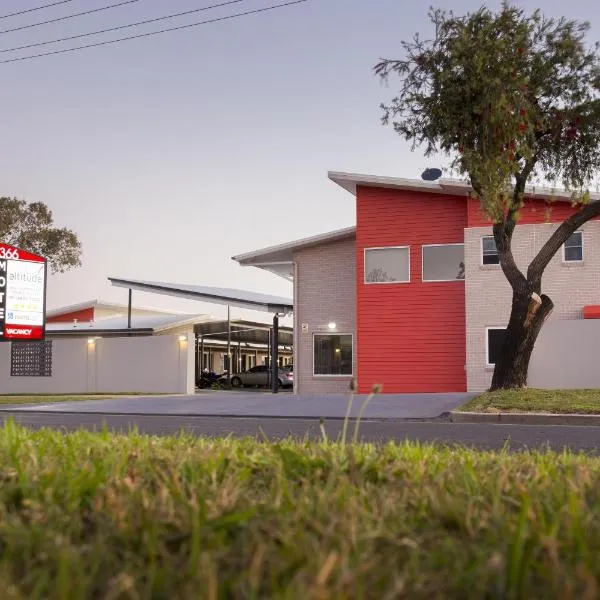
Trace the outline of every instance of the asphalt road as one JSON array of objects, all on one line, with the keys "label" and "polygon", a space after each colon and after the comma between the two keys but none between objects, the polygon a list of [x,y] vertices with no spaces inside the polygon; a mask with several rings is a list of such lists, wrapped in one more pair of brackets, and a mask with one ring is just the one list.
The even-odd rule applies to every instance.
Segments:
[{"label": "asphalt road", "polygon": [[[571,450],[597,454],[600,447],[600,428],[594,427],[475,424],[456,424],[440,420],[423,422],[390,420],[366,420],[361,423],[360,436],[363,441],[379,442],[408,440],[462,445],[482,449],[500,449],[505,447],[511,450],[549,448],[560,451],[566,448]],[[12,418],[22,425],[34,428],[48,427],[70,430],[82,428],[99,430],[105,425],[109,430],[125,432],[135,427],[142,433],[161,435],[175,434],[183,430],[196,435],[215,436],[258,436],[274,440],[289,436],[301,438],[307,436],[313,439],[321,438],[319,419],[282,418],[214,417],[166,415],[112,415],[72,413],[29,412],[4,412],[0,414],[0,419]],[[329,438],[336,438],[341,430],[343,421],[336,419],[323,422]]]}]

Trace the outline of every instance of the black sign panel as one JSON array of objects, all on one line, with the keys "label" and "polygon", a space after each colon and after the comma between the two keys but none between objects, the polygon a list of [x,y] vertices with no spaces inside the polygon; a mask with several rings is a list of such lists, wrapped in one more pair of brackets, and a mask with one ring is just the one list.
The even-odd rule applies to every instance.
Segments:
[{"label": "black sign panel", "polygon": [[10,373],[11,377],[52,377],[52,341],[38,341],[36,342],[23,342],[12,344],[11,349],[11,368]]}]

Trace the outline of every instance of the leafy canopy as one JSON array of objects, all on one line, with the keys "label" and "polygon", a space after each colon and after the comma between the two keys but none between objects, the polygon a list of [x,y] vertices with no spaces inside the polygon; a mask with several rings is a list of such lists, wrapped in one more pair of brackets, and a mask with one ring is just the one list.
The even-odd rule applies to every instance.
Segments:
[{"label": "leafy canopy", "polygon": [[538,11],[527,17],[521,9],[504,3],[497,14],[484,7],[473,13],[458,17],[451,12],[432,9],[429,14],[437,32],[433,40],[422,40],[417,34],[412,41],[403,42],[405,57],[400,60],[382,60],[374,69],[385,80],[391,73],[400,76],[401,86],[398,95],[382,107],[384,123],[392,122],[396,132],[412,143],[426,146],[426,155],[439,151],[455,156],[452,166],[462,174],[467,174],[486,214],[496,223],[509,217],[518,221],[525,186],[535,175],[559,184],[573,191],[575,201],[586,203],[588,196],[584,189],[590,184],[600,165],[600,58],[597,44],[589,48],[584,41],[590,25],[565,19],[547,19]]},{"label": "leafy canopy", "polygon": [[0,241],[46,257],[53,273],[62,272],[81,265],[81,245],[75,233],[68,229],[55,227],[52,213],[44,203],[39,202],[29,203],[25,201],[7,197],[0,197]]}]

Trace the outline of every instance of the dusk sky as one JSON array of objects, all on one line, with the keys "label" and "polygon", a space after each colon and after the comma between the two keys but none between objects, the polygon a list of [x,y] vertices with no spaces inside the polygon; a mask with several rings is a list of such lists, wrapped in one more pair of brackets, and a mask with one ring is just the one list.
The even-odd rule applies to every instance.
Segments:
[{"label": "dusk sky", "polygon": [[[328,169],[417,178],[425,167],[441,163],[425,159],[380,122],[379,103],[394,95],[394,81],[386,89],[371,70],[380,57],[401,57],[401,41],[418,32],[429,34],[428,3],[415,0],[311,0],[295,6],[117,44],[0,65],[3,126],[0,154],[0,194],[48,203],[58,224],[76,230],[84,247],[82,268],[50,279],[48,287],[49,308],[97,298],[126,303],[126,290],[110,287],[108,276],[231,287],[292,297],[292,285],[276,276],[234,264],[232,255],[354,224],[354,198],[326,178]],[[286,0],[248,0],[217,9],[116,32],[11,53],[3,50],[216,4],[221,0],[138,0],[125,6],[57,23],[0,34],[0,60],[132,35],[282,3]],[[591,21],[591,42],[600,39],[600,8],[588,0],[560,1],[520,2],[528,11],[542,5],[546,14]],[[0,20],[0,31],[112,4],[119,0],[74,0],[49,9]],[[135,293],[135,304],[224,315],[224,308]],[[1,0],[0,15],[51,2],[47,0]],[[481,0],[435,3],[460,13],[480,7]],[[235,316],[262,318],[256,313],[236,312]]]}]

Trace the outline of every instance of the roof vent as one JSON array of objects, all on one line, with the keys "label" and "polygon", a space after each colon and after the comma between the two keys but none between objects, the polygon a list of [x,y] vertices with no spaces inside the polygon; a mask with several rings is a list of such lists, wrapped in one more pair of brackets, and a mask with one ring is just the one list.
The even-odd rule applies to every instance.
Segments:
[{"label": "roof vent", "polygon": [[78,323],[78,319],[73,319],[73,327],[76,328]]},{"label": "roof vent", "polygon": [[441,169],[437,168],[428,168],[422,173],[421,178],[425,181],[435,181],[441,177],[442,173]]}]

